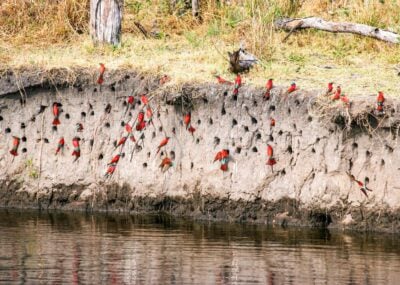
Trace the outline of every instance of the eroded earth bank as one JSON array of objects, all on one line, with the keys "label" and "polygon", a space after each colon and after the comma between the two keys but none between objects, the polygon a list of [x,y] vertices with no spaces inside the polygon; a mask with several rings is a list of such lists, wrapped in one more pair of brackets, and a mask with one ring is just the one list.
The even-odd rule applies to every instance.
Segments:
[{"label": "eroded earth bank", "polygon": [[[240,221],[286,225],[307,225],[398,232],[400,228],[399,218],[400,194],[400,152],[398,147],[399,103],[388,98],[385,104],[386,115],[378,117],[374,112],[377,95],[359,96],[353,99],[349,109],[341,102],[332,103],[317,92],[297,91],[287,96],[279,86],[273,89],[271,100],[263,100],[265,90],[245,85],[240,88],[238,96],[232,95],[233,86],[185,84],[181,86],[160,85],[158,78],[131,72],[114,71],[106,73],[104,85],[98,87],[94,70],[44,70],[4,71],[0,79],[1,136],[0,145],[0,206],[14,208],[97,210],[144,212],[160,211],[202,219]],[[154,113],[153,124],[149,124],[143,132],[136,131],[134,122],[143,105],[140,101],[140,94],[147,94]],[[213,162],[215,154],[222,149],[230,149],[230,159],[227,172],[220,171],[220,162]],[[136,143],[128,139],[122,149],[114,146],[126,133],[126,123],[133,125]],[[107,163],[119,152],[123,153],[113,177],[106,178]],[[62,103],[61,124],[54,128],[52,106],[54,102]],[[277,163],[272,170],[267,164],[266,145],[272,145]],[[80,138],[81,157],[74,163],[72,140],[75,136]],[[163,173],[159,167],[162,157],[166,156],[173,158],[173,166]],[[193,136],[182,123],[183,115],[190,111],[192,116]],[[367,198],[347,173],[368,184]],[[14,135],[21,139],[16,158],[10,155]],[[56,147],[61,137],[65,138],[65,149],[55,156]],[[166,136],[170,137],[169,143],[156,154],[158,144]],[[126,100],[133,93],[136,103],[131,107]],[[83,126],[83,131],[76,131],[79,123]],[[275,119],[275,126],[271,126],[271,117]]]}]

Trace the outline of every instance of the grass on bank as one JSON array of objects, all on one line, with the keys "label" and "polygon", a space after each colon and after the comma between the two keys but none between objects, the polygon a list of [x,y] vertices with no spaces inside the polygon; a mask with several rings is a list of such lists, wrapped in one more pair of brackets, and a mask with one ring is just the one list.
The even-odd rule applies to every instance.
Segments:
[{"label": "grass on bank", "polygon": [[[312,15],[335,21],[352,21],[391,29],[400,33],[400,2],[396,0],[333,1],[327,0],[281,0],[201,1],[202,22],[197,21],[185,7],[184,1],[177,1],[173,7],[170,0],[125,0],[124,8],[123,39],[120,47],[98,46],[93,45],[88,34],[88,0],[63,0],[55,1],[31,0],[4,0],[0,6],[0,68],[17,68],[35,66],[46,68],[59,67],[90,66],[97,67],[99,62],[105,62],[108,68],[131,68],[143,71],[171,75],[172,83],[213,81],[212,75],[216,73],[232,78],[227,70],[228,64],[223,55],[237,48],[242,40],[250,52],[260,58],[260,64],[245,77],[245,83],[264,84],[267,77],[273,77],[278,84],[285,85],[294,80],[303,88],[312,89],[324,88],[327,82],[332,80],[343,86],[344,91],[352,94],[373,93],[379,89],[395,96],[400,87],[400,46],[352,35],[339,35],[309,30],[293,34],[286,43],[281,43],[286,33],[272,29],[274,19],[283,16],[300,17]],[[144,39],[134,26],[133,21],[140,21],[147,29],[159,31],[160,39]]]}]

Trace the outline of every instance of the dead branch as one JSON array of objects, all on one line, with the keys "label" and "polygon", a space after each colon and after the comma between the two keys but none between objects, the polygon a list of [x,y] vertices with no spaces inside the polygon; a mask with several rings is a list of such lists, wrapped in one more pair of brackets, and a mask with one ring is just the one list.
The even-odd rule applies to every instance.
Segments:
[{"label": "dead branch", "polygon": [[383,41],[398,44],[400,43],[400,35],[396,33],[367,25],[348,22],[335,22],[325,21],[324,19],[316,17],[309,17],[305,18],[298,18],[294,19],[290,18],[282,18],[275,21],[274,26],[277,29],[282,29],[291,33],[296,30],[301,29],[307,29],[311,28],[325,31],[335,33],[349,33],[356,34],[373,38]]}]

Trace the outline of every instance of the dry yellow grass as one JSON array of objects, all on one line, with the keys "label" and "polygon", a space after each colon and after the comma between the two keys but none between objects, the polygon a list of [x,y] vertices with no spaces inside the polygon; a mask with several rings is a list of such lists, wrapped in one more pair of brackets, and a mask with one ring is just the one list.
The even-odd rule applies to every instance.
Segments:
[{"label": "dry yellow grass", "polygon": [[[130,68],[148,72],[169,74],[173,80],[171,84],[212,81],[214,72],[230,78],[234,77],[227,72],[228,64],[225,58],[221,55],[238,47],[242,40],[248,49],[261,59],[260,64],[245,77],[246,83],[264,84],[266,78],[273,77],[278,84],[285,85],[294,80],[303,88],[311,89],[324,88],[327,82],[332,80],[344,86],[344,91],[354,95],[365,92],[372,93],[379,89],[394,95],[400,88],[399,81],[400,47],[352,35],[338,35],[315,31],[303,31],[292,35],[287,42],[281,43],[286,33],[272,30],[272,21],[279,16],[303,16],[314,15],[337,21],[352,21],[390,28],[400,33],[400,3],[395,0],[376,1],[282,0],[251,0],[231,1],[230,5],[217,5],[217,1],[205,0],[201,2],[202,12],[202,23],[191,17],[190,11],[185,10],[181,2],[174,8],[169,5],[170,1],[125,0],[122,47],[93,46],[87,31],[88,13],[88,0],[31,1],[23,0],[5,0],[0,5],[0,62],[1,68],[35,66],[46,68],[57,67],[90,66],[97,67],[99,62],[105,62],[108,68]],[[132,21],[139,21],[148,29],[155,27],[160,31],[160,39],[144,39],[134,26]]]}]

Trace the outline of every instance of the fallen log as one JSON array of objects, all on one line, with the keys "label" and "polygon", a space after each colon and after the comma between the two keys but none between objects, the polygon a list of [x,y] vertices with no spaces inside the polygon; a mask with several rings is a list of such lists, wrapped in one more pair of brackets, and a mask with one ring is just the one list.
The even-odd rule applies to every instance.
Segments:
[{"label": "fallen log", "polygon": [[356,34],[373,38],[383,41],[398,44],[400,43],[400,35],[394,32],[363,24],[354,23],[348,22],[337,22],[325,21],[324,19],[316,17],[308,17],[306,18],[280,18],[274,22],[274,27],[277,29],[282,29],[289,32],[288,36],[283,40],[286,40],[295,30],[302,29],[307,29],[312,28],[329,32],[338,33],[349,33]]}]

